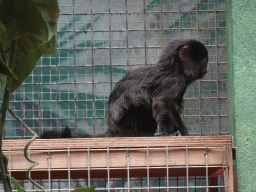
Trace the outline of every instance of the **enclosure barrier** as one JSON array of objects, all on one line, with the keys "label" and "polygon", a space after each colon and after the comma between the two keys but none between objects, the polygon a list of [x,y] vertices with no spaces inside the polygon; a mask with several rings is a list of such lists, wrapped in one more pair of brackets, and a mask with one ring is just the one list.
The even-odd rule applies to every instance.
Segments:
[{"label": "enclosure barrier", "polygon": [[[134,190],[135,189],[184,189],[185,190],[198,188],[204,191],[233,191],[233,170],[232,147],[232,136],[188,136],[186,137],[149,137],[105,138],[62,139],[37,140],[30,145],[29,154],[31,158],[39,163],[31,173],[32,179],[46,179],[49,181],[53,179],[68,179],[70,188],[70,179],[86,178],[88,187],[90,184],[90,180],[94,178],[106,178],[106,187],[99,190],[117,190],[110,183],[111,178],[126,178],[127,185],[120,189]],[[24,159],[23,150],[28,140],[3,140],[3,149],[4,153],[9,159],[8,169],[11,175],[18,180],[26,180],[25,172],[31,164]],[[147,181],[147,186],[134,186],[130,185],[130,179],[136,177],[145,177]],[[150,177],[165,177],[165,184],[157,187],[150,186]],[[169,181],[170,177],[179,177],[181,176],[185,177],[185,181],[183,185],[179,186],[172,186]],[[194,185],[189,181],[191,176],[203,176],[206,181],[200,186]],[[222,174],[222,179],[218,178]]]}]

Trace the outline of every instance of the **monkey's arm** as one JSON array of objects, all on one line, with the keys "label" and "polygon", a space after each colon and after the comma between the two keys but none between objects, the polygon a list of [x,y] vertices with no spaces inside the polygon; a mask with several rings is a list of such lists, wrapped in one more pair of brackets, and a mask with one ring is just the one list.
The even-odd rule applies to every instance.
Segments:
[{"label": "monkey's arm", "polygon": [[180,116],[180,113],[182,108],[183,100],[183,96],[186,89],[186,86],[185,79],[181,78],[171,78],[167,79],[166,77],[165,81],[162,81],[161,85],[159,85],[155,91],[154,96],[152,100],[152,106],[153,116],[157,123],[160,127],[164,135],[168,135],[173,134],[177,131],[179,131],[183,135],[188,135],[188,133],[187,129],[182,120]]},{"label": "monkey's arm", "polygon": [[169,101],[164,100],[166,99],[163,99],[159,100],[154,100],[153,103],[153,116],[157,123],[160,127],[164,135],[169,135],[173,134],[178,131],[183,135],[188,135],[188,131],[181,118],[178,109],[179,108],[175,102]]}]

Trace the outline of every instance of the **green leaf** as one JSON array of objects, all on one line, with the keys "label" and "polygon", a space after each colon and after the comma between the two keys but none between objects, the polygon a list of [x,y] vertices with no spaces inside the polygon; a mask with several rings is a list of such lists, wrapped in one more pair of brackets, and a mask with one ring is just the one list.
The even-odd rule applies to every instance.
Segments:
[{"label": "green leaf", "polygon": [[2,22],[0,20],[0,42],[3,48],[5,49],[9,49],[11,46],[11,41],[7,38],[6,29]]},{"label": "green leaf", "polygon": [[[0,0],[0,41],[5,51],[11,47],[11,40],[17,40],[17,48],[15,54],[15,58],[13,71],[11,71],[0,55],[0,74],[10,75],[14,78],[10,86],[10,92],[12,92],[19,87],[28,75],[30,74],[39,58],[45,54],[55,54],[55,32],[59,15],[59,10],[57,0],[26,0],[22,1],[18,0]],[[6,83],[6,76],[0,75],[1,81],[0,94],[2,94]],[[6,56],[10,57],[10,52],[7,51]]]},{"label": "green leaf", "polygon": [[60,13],[58,5],[58,1],[56,0],[33,0],[38,10],[41,14],[48,28],[48,37],[47,41],[49,41],[54,35],[56,30],[58,19],[60,15]]},{"label": "green leaf", "polygon": [[17,80],[13,79],[10,86],[10,92],[12,92],[19,87],[26,78],[31,72],[35,66],[37,61],[42,55],[47,54],[54,54],[55,52],[55,36],[53,36],[51,40],[48,42],[44,44],[43,43],[40,39],[35,36],[31,34],[25,34],[27,35],[22,35],[19,39],[17,43],[17,48],[15,54],[15,58],[13,71],[14,75],[19,79]]},{"label": "green leaf", "polygon": [[0,99],[3,99],[5,91],[6,83],[7,76],[1,73],[0,74]]},{"label": "green leaf", "polygon": [[81,188],[73,190],[73,192],[94,192],[94,188],[96,187],[92,186],[88,188]]},{"label": "green leaf", "polygon": [[4,74],[8,76],[12,76],[14,79],[18,80],[17,77],[15,77],[11,70],[4,61],[0,58],[0,73]]},{"label": "green leaf", "polygon": [[26,192],[26,190],[22,187],[21,186],[14,177],[8,175],[11,179],[11,181],[12,179],[18,191],[19,192]]},{"label": "green leaf", "polygon": [[43,55],[48,54],[56,54],[55,44],[56,40],[55,34],[49,41],[44,44],[41,44],[40,47],[42,51],[42,53]]},{"label": "green leaf", "polygon": [[46,42],[52,38],[56,29],[58,19],[60,14],[59,11],[57,0],[23,0],[25,1],[17,0],[1,0],[0,13],[0,19],[3,23],[6,29],[7,37],[11,40],[16,40],[22,35],[29,33],[34,35],[41,39],[44,42]]}]

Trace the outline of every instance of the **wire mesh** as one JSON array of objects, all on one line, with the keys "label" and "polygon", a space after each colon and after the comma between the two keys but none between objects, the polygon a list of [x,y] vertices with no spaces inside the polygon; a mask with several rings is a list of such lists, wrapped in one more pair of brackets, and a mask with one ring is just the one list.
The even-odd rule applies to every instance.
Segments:
[{"label": "wire mesh", "polygon": [[[230,181],[227,173],[231,166],[225,161],[228,159],[227,146],[221,147],[160,147],[122,148],[88,149],[76,149],[36,150],[33,149],[29,151],[30,156],[39,157],[41,160],[39,167],[35,167],[31,173],[31,176],[48,191],[71,191],[78,187],[80,188],[94,185],[96,191],[167,191],[171,192],[178,191],[218,191],[220,192],[229,191]],[[5,155],[9,158],[9,168],[10,174],[14,176],[25,189],[29,191],[37,191],[38,189],[27,180],[20,179],[22,170],[24,175],[26,164],[25,159],[21,158],[23,150],[5,151]],[[194,160],[195,153],[199,158]],[[3,191],[3,185],[0,185],[0,190]],[[66,156],[60,161],[56,159]],[[162,156],[155,156],[157,154]]]},{"label": "wire mesh", "polygon": [[[61,130],[67,125],[73,130],[83,133],[95,133],[104,132],[108,129],[105,120],[105,110],[108,97],[115,84],[129,71],[139,67],[156,64],[163,48],[169,42],[178,38],[190,38],[197,39],[205,44],[209,52],[209,62],[208,72],[205,77],[189,86],[186,92],[183,114],[183,119],[191,135],[215,135],[228,133],[227,90],[227,72],[225,34],[225,0],[219,0],[83,0],[59,0],[59,4],[61,15],[59,19],[56,36],[57,55],[43,55],[33,71],[25,81],[11,96],[10,106],[36,133],[40,134],[45,131],[54,130]],[[25,138],[30,136],[24,129],[12,116],[8,114],[4,138]]]}]

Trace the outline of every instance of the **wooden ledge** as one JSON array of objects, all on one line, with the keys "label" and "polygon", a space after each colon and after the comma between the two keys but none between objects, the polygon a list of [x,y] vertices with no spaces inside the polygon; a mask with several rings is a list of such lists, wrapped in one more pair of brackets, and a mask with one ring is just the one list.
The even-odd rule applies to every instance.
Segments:
[{"label": "wooden ledge", "polygon": [[[232,136],[201,136],[171,137],[158,136],[154,137],[132,137],[100,138],[52,139],[38,139],[31,144],[29,148],[30,158],[40,163],[31,172],[32,179],[37,179],[100,178],[108,178],[146,177],[149,175],[151,177],[186,176],[208,176],[215,181],[217,176],[224,173],[226,185],[230,187],[230,191],[232,191],[233,182],[232,173],[233,169],[232,152]],[[26,179],[25,172],[31,164],[24,158],[23,149],[29,140],[3,140],[3,152],[9,160],[8,169],[15,178],[21,180]]]},{"label": "wooden ledge", "polygon": [[[196,147],[211,147],[228,146],[232,146],[232,136],[185,136],[179,137],[177,136],[173,137],[157,136],[155,137],[125,137],[103,138],[86,138],[64,139],[37,139],[30,145],[29,149],[75,149],[98,148],[113,148],[136,147]],[[3,151],[14,150],[23,150],[28,141],[29,140],[3,140]]]}]

